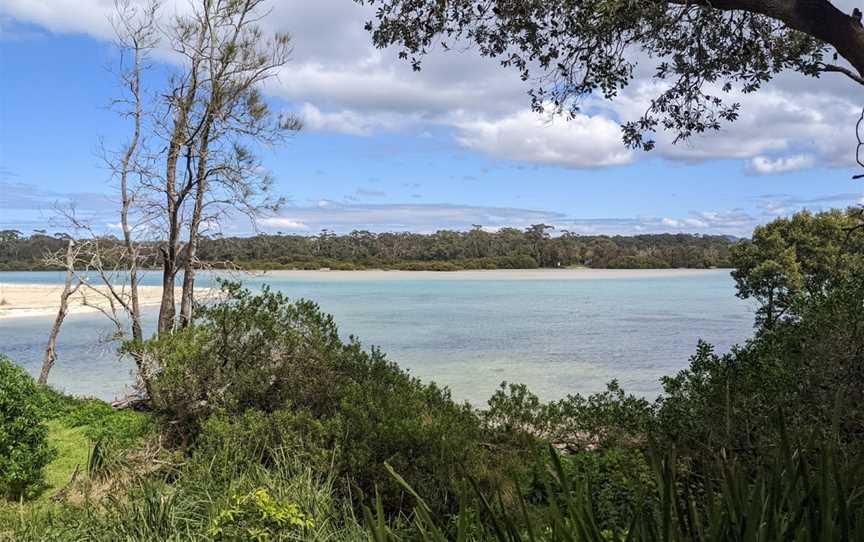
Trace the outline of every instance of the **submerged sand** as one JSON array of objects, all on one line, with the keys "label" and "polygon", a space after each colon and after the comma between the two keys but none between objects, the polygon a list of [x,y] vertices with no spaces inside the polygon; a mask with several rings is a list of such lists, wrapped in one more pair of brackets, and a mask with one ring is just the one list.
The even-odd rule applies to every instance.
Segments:
[{"label": "submerged sand", "polygon": [[[60,303],[60,297],[63,290],[62,284],[18,284],[0,283],[0,319],[24,317],[56,316]],[[90,313],[109,308],[109,302],[103,294],[107,291],[106,286],[82,287],[69,299],[69,307],[68,314]],[[139,301],[142,306],[157,305],[161,302],[162,290],[161,286],[139,286]],[[127,293],[119,288],[122,296]]]}]

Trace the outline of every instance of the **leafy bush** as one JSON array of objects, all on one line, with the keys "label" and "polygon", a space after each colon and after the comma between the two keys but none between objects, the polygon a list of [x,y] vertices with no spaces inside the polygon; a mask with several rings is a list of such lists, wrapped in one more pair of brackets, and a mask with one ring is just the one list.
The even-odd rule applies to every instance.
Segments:
[{"label": "leafy bush", "polygon": [[335,407],[333,396],[343,375],[337,372],[338,367],[351,364],[354,357],[365,359],[366,354],[356,345],[342,342],[332,318],[320,312],[314,303],[307,301],[292,303],[283,295],[266,289],[257,296],[235,284],[224,284],[225,300],[212,306],[199,308],[196,325],[179,332],[151,340],[145,346],[148,355],[156,360],[161,370],[153,380],[153,405],[164,415],[171,419],[173,430],[183,439],[193,439],[200,431],[202,424],[216,411],[232,415],[254,408],[268,413],[289,405],[307,406],[314,415],[324,415]]},{"label": "leafy bush", "polygon": [[314,528],[314,522],[294,503],[288,503],[275,500],[266,488],[258,488],[246,494],[236,494],[232,497],[230,506],[221,510],[215,518],[207,534],[217,541],[240,541],[253,540],[257,542],[266,542],[273,539],[279,532],[296,531],[302,532]]},{"label": "leafy bush", "polygon": [[659,402],[655,426],[655,437],[659,445],[673,446],[704,464],[713,462],[716,450],[723,448],[737,450],[741,459],[755,469],[766,452],[774,448],[781,437],[776,412],[782,411],[790,434],[803,435],[829,427],[836,421],[846,454],[864,457],[864,371],[860,354],[864,349],[864,318],[861,308],[864,303],[864,276],[858,275],[839,281],[827,294],[801,300],[794,308],[796,319],[775,322],[771,330],[763,330],[746,344],[722,355],[716,354],[711,346],[701,342],[688,368],[673,376],[663,378],[664,393]]},{"label": "leafy bush", "polygon": [[584,451],[571,455],[564,455],[560,458],[564,472],[576,485],[585,487],[590,497],[595,519],[599,529],[620,532],[627,527],[634,515],[644,507],[644,496],[656,493],[656,482],[649,462],[642,450],[623,447]]},{"label": "leafy bush", "polygon": [[43,418],[40,406],[40,391],[33,379],[21,368],[15,365],[5,356],[0,355],[0,495],[14,499],[33,496],[40,490],[44,482],[43,469],[54,456],[47,439],[48,430]]},{"label": "leafy bush", "polygon": [[486,425],[499,429],[499,435],[514,439],[532,438],[551,443],[574,452],[589,449],[614,447],[623,445],[638,446],[645,444],[653,415],[652,405],[643,398],[626,394],[614,380],[607,385],[607,391],[584,397],[580,395],[570,395],[561,400],[544,403],[524,385],[503,383],[488,402],[488,409],[482,413]]},{"label": "leafy bush", "polygon": [[[456,470],[477,470],[488,454],[481,445],[483,425],[470,405],[454,403],[448,391],[412,378],[375,348],[365,351],[357,340],[342,341],[331,317],[321,313],[315,304],[304,300],[292,303],[281,294],[265,290],[257,296],[235,284],[225,284],[223,302],[199,309],[196,325],[175,334],[147,342],[147,353],[163,368],[153,381],[153,402],[180,443],[193,444],[199,449],[223,450],[225,441],[249,447],[250,441],[260,443],[247,453],[266,464],[269,450],[295,446],[300,438],[312,457],[320,458],[317,446],[333,451],[332,468],[351,483],[350,492],[370,495],[380,490],[390,511],[396,511],[401,495],[382,467],[386,460],[399,467],[410,481],[425,492],[440,511],[455,507],[453,479]],[[229,420],[239,416],[242,424]]]},{"label": "leafy bush", "polygon": [[299,462],[319,472],[325,472],[331,465],[336,451],[331,449],[332,443],[324,425],[304,412],[296,412],[284,409],[268,413],[257,410],[249,410],[233,417],[219,412],[206,421],[196,442],[192,457],[193,462],[206,467],[210,478],[220,483],[228,484],[241,473],[256,465],[272,466],[286,453]]}]

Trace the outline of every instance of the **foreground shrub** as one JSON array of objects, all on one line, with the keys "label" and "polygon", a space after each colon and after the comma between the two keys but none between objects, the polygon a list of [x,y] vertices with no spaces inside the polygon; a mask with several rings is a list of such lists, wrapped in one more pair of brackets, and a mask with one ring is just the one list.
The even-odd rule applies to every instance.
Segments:
[{"label": "foreground shrub", "polygon": [[[476,473],[489,453],[482,448],[483,423],[469,405],[455,403],[447,390],[420,382],[389,361],[378,349],[364,350],[357,340],[342,341],[333,320],[308,301],[291,302],[281,294],[266,290],[257,296],[235,284],[225,284],[223,301],[198,310],[196,326],[146,343],[146,351],[163,369],[153,378],[153,402],[178,443],[198,452],[215,454],[229,442],[235,442],[240,457],[269,464],[268,449],[300,449],[317,465],[328,450],[330,464],[340,478],[350,482],[343,490],[354,495],[381,493],[388,510],[396,512],[402,495],[382,466],[386,460],[395,466],[442,512],[455,510],[453,479],[458,470]],[[504,453],[497,453],[498,470],[505,469]],[[231,466],[231,457],[213,463]]]},{"label": "foreground shrub", "polygon": [[219,412],[205,422],[192,453],[192,463],[206,469],[208,478],[215,482],[227,485],[250,469],[259,466],[272,467],[286,454],[298,462],[318,472],[324,472],[331,466],[336,452],[324,424],[304,412],[296,412],[284,409],[268,413],[257,410],[248,410],[242,414],[231,416]]},{"label": "foreground shrub", "polygon": [[763,457],[776,447],[781,437],[775,412],[784,412],[787,428],[791,435],[809,435],[835,424],[846,455],[864,458],[864,335],[864,275],[838,280],[830,291],[801,301],[795,306],[796,318],[774,322],[771,329],[763,329],[745,345],[720,356],[708,345],[701,342],[688,368],[671,377],[662,378],[664,387],[655,422],[655,437],[659,445],[674,446],[702,464],[713,462],[711,451],[724,448],[738,451],[740,459],[756,469]]},{"label": "foreground shrub", "polygon": [[21,368],[15,365],[5,356],[0,355],[0,495],[13,499],[34,496],[44,485],[43,468],[53,459],[53,453],[49,446],[47,438],[48,430],[42,415],[39,389],[33,379]]},{"label": "foreground shrub", "polygon": [[217,541],[240,541],[244,540],[267,541],[273,539],[277,533],[288,531],[304,532],[313,528],[315,523],[295,504],[279,501],[273,498],[266,488],[258,488],[246,494],[236,494],[232,497],[230,506],[221,510],[215,518],[207,534]]}]

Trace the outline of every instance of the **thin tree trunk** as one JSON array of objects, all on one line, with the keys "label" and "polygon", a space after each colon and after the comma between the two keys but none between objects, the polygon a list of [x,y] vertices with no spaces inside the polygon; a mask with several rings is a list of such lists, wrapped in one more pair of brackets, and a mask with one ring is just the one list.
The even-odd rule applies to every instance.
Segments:
[{"label": "thin tree trunk", "polygon": [[141,131],[141,121],[142,111],[140,93],[140,50],[136,41],[133,60],[134,64],[131,85],[135,103],[133,136],[123,155],[120,174],[121,210],[121,224],[124,243],[127,254],[129,269],[131,313],[130,315],[133,340],[138,344],[144,339],[141,325],[137,269],[138,250],[133,241],[129,219],[129,212],[133,199],[129,192],[128,177],[131,162],[136,153]]},{"label": "thin tree trunk", "polygon": [[140,92],[140,50],[136,41],[134,51],[134,60],[131,87],[135,102],[133,136],[123,155],[120,174],[121,210],[121,224],[128,263],[130,294],[130,303],[128,313],[130,320],[134,347],[131,354],[136,364],[138,375],[142,382],[148,397],[152,396],[151,392],[149,377],[146,373],[141,345],[143,341],[138,284],[138,248],[132,237],[132,228],[129,221],[129,212],[133,202],[133,197],[130,193],[128,183],[128,176],[130,169],[130,164],[135,156],[140,138],[142,110]]},{"label": "thin tree trunk", "polygon": [[189,229],[189,238],[184,265],[184,273],[181,297],[181,310],[180,323],[181,327],[186,327],[192,323],[192,310],[194,299],[195,260],[197,256],[197,249],[204,204],[204,199],[207,192],[207,160],[211,120],[209,116],[202,131],[200,144],[196,177],[196,185],[195,202]]},{"label": "thin tree trunk", "polygon": [[74,271],[74,241],[69,239],[66,252],[66,275],[63,290],[60,297],[60,305],[51,330],[46,347],[40,374],[37,381],[41,385],[47,384],[49,374],[56,360],[56,342],[68,311],[68,299],[80,287],[80,282],[73,287]]}]

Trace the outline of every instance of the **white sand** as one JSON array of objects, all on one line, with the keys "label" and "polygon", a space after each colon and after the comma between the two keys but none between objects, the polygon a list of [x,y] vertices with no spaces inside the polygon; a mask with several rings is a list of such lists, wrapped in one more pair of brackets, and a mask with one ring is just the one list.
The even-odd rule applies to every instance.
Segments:
[{"label": "white sand", "polygon": [[[62,284],[16,284],[0,283],[0,319],[26,317],[55,316],[60,304],[60,298],[63,288]],[[100,311],[97,307],[107,308],[109,304],[105,297],[94,291],[82,286],[69,300],[69,314],[76,314]],[[159,304],[161,298],[161,287],[155,286],[139,286],[139,301],[142,306]],[[97,305],[93,306],[83,305],[85,298],[89,305]],[[101,286],[98,290],[105,292],[105,287]]]}]

